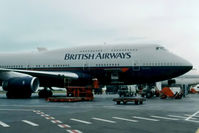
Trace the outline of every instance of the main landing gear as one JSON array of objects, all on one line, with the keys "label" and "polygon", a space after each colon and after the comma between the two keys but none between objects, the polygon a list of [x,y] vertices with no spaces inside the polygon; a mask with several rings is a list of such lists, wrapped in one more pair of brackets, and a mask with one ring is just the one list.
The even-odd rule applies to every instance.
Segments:
[{"label": "main landing gear", "polygon": [[[47,87],[44,87],[44,89],[39,91],[38,95],[39,95],[39,98],[48,98],[48,97],[52,97],[53,94],[53,92],[51,91],[52,89],[50,86],[49,89]],[[49,90],[50,89],[50,90]]]}]

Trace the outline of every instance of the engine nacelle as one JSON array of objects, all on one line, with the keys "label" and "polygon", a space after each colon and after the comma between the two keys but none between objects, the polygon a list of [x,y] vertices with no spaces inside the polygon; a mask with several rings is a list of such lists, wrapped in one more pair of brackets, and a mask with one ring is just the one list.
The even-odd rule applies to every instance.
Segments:
[{"label": "engine nacelle", "polygon": [[39,79],[35,77],[13,77],[15,78],[11,78],[5,81],[3,81],[2,86],[2,88],[6,91],[24,91],[28,90],[32,92],[35,92],[39,86]]}]

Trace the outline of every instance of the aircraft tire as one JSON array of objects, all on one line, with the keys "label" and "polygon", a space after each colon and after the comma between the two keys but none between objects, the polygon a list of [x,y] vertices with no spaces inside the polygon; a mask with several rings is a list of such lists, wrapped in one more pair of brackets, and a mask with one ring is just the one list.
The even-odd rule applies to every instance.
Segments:
[{"label": "aircraft tire", "polygon": [[14,94],[12,92],[8,91],[6,94],[7,98],[10,99],[14,98]]},{"label": "aircraft tire", "polygon": [[52,91],[43,89],[44,90],[40,90],[38,96],[39,94],[39,98],[47,98],[52,96],[53,95]]},{"label": "aircraft tire", "polygon": [[151,98],[152,97],[152,93],[151,92],[147,92],[146,94],[146,98]]},{"label": "aircraft tire", "polygon": [[117,101],[117,104],[120,104],[120,101]]}]

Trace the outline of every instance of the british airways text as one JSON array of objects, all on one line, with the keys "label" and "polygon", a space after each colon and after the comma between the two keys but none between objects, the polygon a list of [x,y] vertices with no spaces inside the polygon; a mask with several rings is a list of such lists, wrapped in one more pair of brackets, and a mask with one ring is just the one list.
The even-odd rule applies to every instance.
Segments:
[{"label": "british airways text", "polygon": [[124,52],[120,53],[94,53],[88,54],[90,53],[84,54],[72,54],[66,53],[65,56],[64,60],[89,60],[93,59],[91,60],[97,59],[95,60],[100,59],[100,60],[103,59],[130,59],[131,57],[131,52]]}]

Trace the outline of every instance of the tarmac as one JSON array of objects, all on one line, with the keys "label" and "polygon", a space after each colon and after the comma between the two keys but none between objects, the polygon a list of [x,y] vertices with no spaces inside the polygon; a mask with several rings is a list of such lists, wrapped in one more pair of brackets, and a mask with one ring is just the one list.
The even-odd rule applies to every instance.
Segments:
[{"label": "tarmac", "polygon": [[199,94],[190,94],[184,98],[179,100],[173,99],[162,99],[155,97],[151,99],[147,99],[142,105],[136,105],[133,103],[128,103],[125,105],[122,104],[118,105],[113,102],[112,99],[118,97],[118,95],[95,95],[94,101],[90,102],[73,102],[69,103],[65,102],[48,102],[43,99],[39,99],[35,93],[31,99],[7,99],[5,94],[0,94],[0,133],[12,133],[16,132],[25,133],[37,133],[35,132],[44,133],[91,133],[108,133],[112,132],[117,133],[161,133],[199,133]]}]

